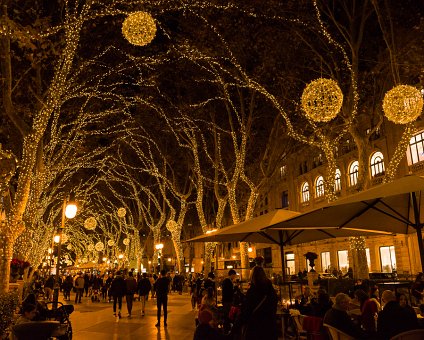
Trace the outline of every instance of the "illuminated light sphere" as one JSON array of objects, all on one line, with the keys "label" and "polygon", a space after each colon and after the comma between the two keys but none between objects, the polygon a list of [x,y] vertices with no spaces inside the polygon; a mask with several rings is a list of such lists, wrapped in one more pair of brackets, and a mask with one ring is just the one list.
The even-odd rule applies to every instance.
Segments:
[{"label": "illuminated light sphere", "polygon": [[125,217],[126,213],[126,209],[124,208],[119,208],[117,212],[118,216],[122,218],[123,217]]},{"label": "illuminated light sphere", "polygon": [[115,243],[114,240],[110,240],[112,239],[108,240],[107,244],[109,244],[107,245],[111,247],[114,246]]},{"label": "illuminated light sphere", "polygon": [[123,240],[123,244],[126,246],[128,246],[130,243],[130,239],[128,238],[126,238]]},{"label": "illuminated light sphere", "polygon": [[74,218],[76,215],[78,209],[76,205],[77,204],[72,203],[68,203],[66,206],[65,211],[65,216],[70,219]]},{"label": "illuminated light sphere", "polygon": [[423,108],[423,98],[420,91],[414,87],[409,85],[398,85],[386,93],[383,102],[383,110],[387,119],[397,124],[406,124],[415,121],[421,113]]},{"label": "illuminated light sphere", "polygon": [[73,248],[71,244],[68,244],[67,247],[68,250],[72,250]]},{"label": "illuminated light sphere", "polygon": [[95,246],[96,251],[103,251],[104,249],[104,244],[101,242],[97,242]]},{"label": "illuminated light sphere", "polygon": [[318,122],[327,122],[335,118],[340,111],[343,101],[343,94],[337,82],[331,79],[319,78],[309,83],[303,92],[301,99],[301,105],[305,115],[313,121]]},{"label": "illuminated light sphere", "polygon": [[96,228],[97,224],[97,222],[95,218],[93,217],[88,217],[84,222],[84,227],[88,230],[94,230]]},{"label": "illuminated light sphere", "polygon": [[66,243],[69,239],[68,235],[63,233],[62,234],[62,243]]},{"label": "illuminated light sphere", "polygon": [[95,247],[94,244],[89,244],[87,247],[88,251],[93,251]]},{"label": "illuminated light sphere", "polygon": [[122,32],[125,38],[132,44],[138,46],[144,46],[149,44],[154,38],[156,34],[156,25],[154,20],[150,14],[142,11],[140,11],[129,14],[122,24]]},{"label": "illuminated light sphere", "polygon": [[88,259],[84,257],[82,260],[82,263],[87,263],[88,261]]}]

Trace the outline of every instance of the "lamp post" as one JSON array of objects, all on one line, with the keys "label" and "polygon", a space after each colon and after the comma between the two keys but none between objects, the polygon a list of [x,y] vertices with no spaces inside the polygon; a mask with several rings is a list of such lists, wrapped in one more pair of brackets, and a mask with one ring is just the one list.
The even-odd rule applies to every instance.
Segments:
[{"label": "lamp post", "polygon": [[162,268],[162,265],[161,260],[162,250],[164,246],[162,243],[160,243],[155,245],[156,250],[158,250],[158,256],[159,268],[159,272]]},{"label": "lamp post", "polygon": [[62,233],[65,226],[65,217],[69,219],[74,218],[77,212],[77,206],[75,202],[74,194],[71,193],[68,200],[66,197],[63,202],[62,210],[62,214],[61,225],[58,229],[58,234],[54,238],[55,243],[57,243],[57,258],[55,278],[55,282],[53,298],[53,308],[56,309],[58,305],[58,301],[60,288],[59,277],[60,279],[60,267],[61,245]]}]

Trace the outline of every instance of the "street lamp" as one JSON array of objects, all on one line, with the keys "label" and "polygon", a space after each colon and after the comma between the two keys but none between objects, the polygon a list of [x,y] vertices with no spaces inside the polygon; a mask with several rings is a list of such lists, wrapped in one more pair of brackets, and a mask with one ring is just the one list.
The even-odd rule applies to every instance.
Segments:
[{"label": "street lamp", "polygon": [[164,246],[162,243],[158,243],[160,244],[156,244],[155,247],[158,252],[158,256],[159,268],[159,272],[161,269],[161,256],[162,250]]},{"label": "street lamp", "polygon": [[61,243],[62,233],[65,226],[65,217],[69,219],[74,218],[77,212],[77,206],[75,202],[75,198],[73,193],[69,194],[69,199],[65,198],[63,202],[62,210],[62,214],[61,225],[58,229],[58,234],[54,238],[54,240],[57,244],[57,258],[55,278],[55,282],[53,298],[53,308],[57,309],[60,287],[59,279],[60,265],[61,247]]}]

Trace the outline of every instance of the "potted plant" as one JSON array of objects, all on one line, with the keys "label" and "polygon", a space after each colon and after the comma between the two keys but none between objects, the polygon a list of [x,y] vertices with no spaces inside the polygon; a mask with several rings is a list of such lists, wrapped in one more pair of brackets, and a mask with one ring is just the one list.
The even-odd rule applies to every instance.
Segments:
[{"label": "potted plant", "polygon": [[309,261],[309,264],[311,268],[311,272],[315,272],[314,268],[315,264],[314,262],[318,257],[318,255],[316,253],[312,252],[306,252],[308,253],[304,254],[305,258]]}]

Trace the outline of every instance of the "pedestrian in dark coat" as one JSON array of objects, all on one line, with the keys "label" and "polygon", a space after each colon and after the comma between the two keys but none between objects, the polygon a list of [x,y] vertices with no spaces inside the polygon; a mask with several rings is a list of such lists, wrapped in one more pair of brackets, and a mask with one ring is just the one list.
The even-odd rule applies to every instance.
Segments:
[{"label": "pedestrian in dark coat", "polygon": [[134,296],[137,290],[137,283],[134,277],[133,276],[133,272],[129,272],[128,275],[129,275],[127,279],[125,279],[126,287],[126,298],[128,314],[128,317],[131,317],[132,308],[133,304]]},{"label": "pedestrian in dark coat", "polygon": [[146,273],[143,273],[143,275],[140,279],[138,283],[137,289],[140,297],[142,306],[141,311],[141,315],[144,316],[145,314],[145,306],[148,296],[149,293],[152,287],[151,283]]},{"label": "pedestrian in dark coat", "polygon": [[246,294],[246,298],[242,306],[241,317],[244,340],[254,340],[258,339],[277,340],[278,338],[276,313],[278,298],[270,280],[267,278],[263,268],[259,266],[255,266],[252,271],[250,286]]},{"label": "pedestrian in dark coat", "polygon": [[[111,294],[113,298],[113,312],[115,316],[121,317],[122,302],[122,298],[126,293],[126,284],[121,272],[122,271],[118,271],[117,274],[113,280],[111,284],[111,289],[110,287]],[[116,306],[118,302],[118,314],[116,314]]]},{"label": "pedestrian in dark coat", "polygon": [[165,270],[161,270],[161,276],[156,280],[155,285],[155,289],[157,300],[157,317],[158,323],[157,321],[156,327],[160,327],[161,309],[163,305],[164,315],[164,325],[166,328],[167,324],[167,306],[169,287],[170,282],[167,276],[166,277],[166,272]]}]

